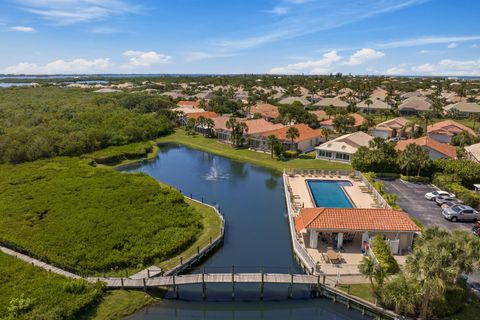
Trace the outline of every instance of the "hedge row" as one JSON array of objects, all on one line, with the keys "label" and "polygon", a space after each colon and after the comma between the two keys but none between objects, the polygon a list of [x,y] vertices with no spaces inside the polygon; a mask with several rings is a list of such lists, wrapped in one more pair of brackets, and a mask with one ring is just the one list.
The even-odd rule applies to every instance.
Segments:
[{"label": "hedge row", "polygon": [[433,183],[438,187],[445,190],[455,194],[456,197],[461,200],[466,204],[474,208],[478,208],[480,205],[480,195],[474,191],[468,189],[460,184],[461,179],[457,175],[453,174],[441,174],[439,173],[434,176]]},{"label": "hedge row", "polygon": [[397,274],[400,270],[399,266],[397,262],[391,253],[390,248],[386,241],[384,240],[382,235],[376,235],[372,240],[371,245],[372,250],[380,265],[388,274]]},{"label": "hedge row", "polygon": [[147,156],[153,149],[152,142],[139,142],[121,146],[114,146],[86,155],[86,157],[94,160],[97,164],[114,165],[119,163],[125,160],[132,159],[138,159]]}]

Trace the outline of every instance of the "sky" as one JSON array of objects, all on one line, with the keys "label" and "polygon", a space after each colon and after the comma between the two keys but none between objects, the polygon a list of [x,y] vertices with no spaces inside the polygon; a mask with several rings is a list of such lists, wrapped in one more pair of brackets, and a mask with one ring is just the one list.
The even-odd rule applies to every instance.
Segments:
[{"label": "sky", "polygon": [[0,0],[0,73],[19,74],[152,73],[215,74],[327,74],[340,72],[344,74],[458,76],[480,76],[480,1],[476,0],[162,0],[155,1],[124,0]]}]

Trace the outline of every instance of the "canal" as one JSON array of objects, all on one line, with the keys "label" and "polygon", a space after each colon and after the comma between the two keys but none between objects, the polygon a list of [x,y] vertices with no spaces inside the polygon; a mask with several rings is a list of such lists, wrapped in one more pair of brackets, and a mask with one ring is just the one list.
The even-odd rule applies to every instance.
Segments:
[{"label": "canal", "polygon": [[[162,147],[156,160],[124,170],[130,172],[142,172],[177,188],[184,194],[218,206],[226,218],[226,229],[224,245],[205,262],[189,272],[231,272],[233,265],[235,272],[260,272],[263,267],[264,272],[292,273],[302,273],[293,257],[288,227],[287,211],[284,198],[282,176],[279,172],[236,161],[178,145],[170,144]],[[231,289],[231,285],[209,285],[207,289],[208,302],[201,302],[201,286],[180,287],[180,301],[166,300],[151,306],[133,315],[130,319],[299,319],[307,318],[326,319],[362,319],[361,315],[354,311],[348,311],[343,305],[336,305],[325,299],[309,299],[310,293],[306,287],[295,288],[293,298],[287,301],[287,287],[282,285],[269,285],[265,287],[265,301],[259,302],[259,285],[235,285],[235,302],[231,302]]]}]

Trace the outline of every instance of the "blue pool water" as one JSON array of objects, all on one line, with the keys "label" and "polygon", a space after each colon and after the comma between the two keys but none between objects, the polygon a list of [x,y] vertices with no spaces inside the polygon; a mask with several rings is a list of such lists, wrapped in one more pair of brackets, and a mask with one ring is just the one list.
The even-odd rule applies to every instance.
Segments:
[{"label": "blue pool water", "polygon": [[319,180],[307,180],[307,183],[314,200],[316,207],[335,208],[352,208],[353,206],[349,199],[343,190],[341,186],[352,186],[352,183],[348,181],[341,181]]}]

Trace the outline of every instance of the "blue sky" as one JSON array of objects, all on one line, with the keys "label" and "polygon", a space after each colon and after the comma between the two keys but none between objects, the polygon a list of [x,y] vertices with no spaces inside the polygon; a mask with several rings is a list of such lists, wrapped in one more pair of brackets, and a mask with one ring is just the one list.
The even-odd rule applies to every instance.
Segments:
[{"label": "blue sky", "polygon": [[232,73],[326,74],[337,72],[359,74],[424,75],[480,75],[480,25],[477,21],[480,10],[480,1],[474,0],[230,0],[169,0],[147,1],[121,0],[1,0],[0,5],[0,73]]}]

